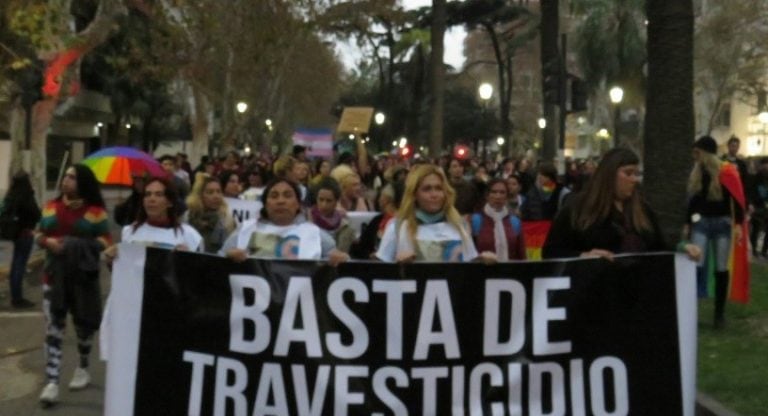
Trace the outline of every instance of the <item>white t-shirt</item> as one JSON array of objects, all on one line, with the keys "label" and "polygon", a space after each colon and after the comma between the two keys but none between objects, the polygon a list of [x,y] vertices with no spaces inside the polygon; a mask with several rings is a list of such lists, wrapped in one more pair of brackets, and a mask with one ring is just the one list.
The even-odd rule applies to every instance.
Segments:
[{"label": "white t-shirt", "polygon": [[[389,222],[386,228],[376,255],[380,260],[388,262],[395,262],[398,253],[409,252],[416,254],[416,261],[439,262],[469,262],[476,258],[478,254],[472,240],[468,238],[466,243],[463,242],[461,232],[448,222],[440,222],[433,224],[419,225],[417,229],[416,240],[418,247],[414,248],[412,241],[408,236],[407,221],[400,221],[394,220]],[[400,224],[400,229],[396,232],[395,223]]]},{"label": "white t-shirt", "polygon": [[178,228],[166,228],[153,226],[145,222],[134,231],[133,225],[128,225],[122,228],[121,241],[142,244],[149,246],[172,249],[180,245],[185,245],[191,251],[201,251],[202,247],[202,238],[198,231],[189,225],[184,223]]},{"label": "white t-shirt", "polygon": [[322,238],[320,229],[314,224],[307,222],[301,222],[283,226],[279,226],[265,220],[251,220],[243,223],[225,243],[221,252],[225,253],[228,249],[235,248],[246,250],[249,256],[263,258],[294,259],[302,259],[307,260],[318,259],[322,258]]}]

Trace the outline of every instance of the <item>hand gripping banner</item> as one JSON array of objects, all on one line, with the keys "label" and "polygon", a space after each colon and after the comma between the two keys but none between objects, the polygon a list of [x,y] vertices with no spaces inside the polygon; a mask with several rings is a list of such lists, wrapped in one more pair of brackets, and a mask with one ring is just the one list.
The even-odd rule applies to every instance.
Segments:
[{"label": "hand gripping banner", "polygon": [[694,415],[696,344],[695,276],[692,262],[669,253],[617,257],[614,261],[592,259],[505,263],[492,266],[477,264],[393,264],[353,261],[335,269],[319,262],[250,260],[239,264],[215,256],[122,245],[113,280],[107,338],[110,346],[105,414],[114,415],[686,415]]}]

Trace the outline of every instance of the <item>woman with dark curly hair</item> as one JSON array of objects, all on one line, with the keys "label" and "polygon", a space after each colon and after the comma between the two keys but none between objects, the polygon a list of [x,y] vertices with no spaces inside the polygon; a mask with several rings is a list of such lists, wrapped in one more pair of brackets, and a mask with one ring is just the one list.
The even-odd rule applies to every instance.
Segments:
[{"label": "woman with dark curly hair", "polygon": [[101,294],[99,282],[100,253],[111,244],[108,217],[98,183],[92,171],[84,165],[77,164],[68,168],[60,184],[60,195],[45,205],[35,242],[47,251],[43,280],[43,306],[47,320],[46,343],[45,349],[47,360],[46,371],[47,383],[39,399],[46,407],[55,404],[58,400],[59,369],[61,364],[63,334],[68,314],[72,314],[77,333],[80,361],[69,386],[71,390],[84,389],[90,382],[88,367],[93,335],[99,327],[101,319]]}]

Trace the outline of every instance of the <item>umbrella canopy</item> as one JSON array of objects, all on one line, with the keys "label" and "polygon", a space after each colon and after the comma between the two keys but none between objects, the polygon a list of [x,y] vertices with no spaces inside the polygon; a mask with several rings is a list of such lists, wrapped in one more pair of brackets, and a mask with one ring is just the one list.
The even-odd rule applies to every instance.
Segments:
[{"label": "umbrella canopy", "polygon": [[103,184],[122,185],[130,186],[133,182],[132,175],[144,175],[164,177],[168,175],[160,164],[150,155],[137,149],[130,147],[108,147],[100,150],[89,155],[81,162],[90,168],[94,173],[97,179]]}]

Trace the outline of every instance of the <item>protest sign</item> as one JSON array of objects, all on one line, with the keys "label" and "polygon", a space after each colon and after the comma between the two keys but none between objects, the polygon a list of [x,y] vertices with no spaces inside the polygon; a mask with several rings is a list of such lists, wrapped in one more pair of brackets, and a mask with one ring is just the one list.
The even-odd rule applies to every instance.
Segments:
[{"label": "protest sign", "polygon": [[617,257],[614,261],[595,259],[508,263],[489,266],[477,263],[396,265],[377,262],[352,262],[333,268],[318,262],[257,260],[236,263],[216,256],[122,245],[113,281],[114,304],[105,414],[113,415],[178,414],[203,415],[343,415],[349,414],[526,415],[693,415],[696,322],[693,262],[669,253]]}]

